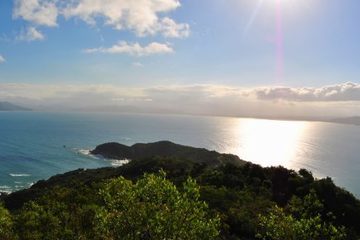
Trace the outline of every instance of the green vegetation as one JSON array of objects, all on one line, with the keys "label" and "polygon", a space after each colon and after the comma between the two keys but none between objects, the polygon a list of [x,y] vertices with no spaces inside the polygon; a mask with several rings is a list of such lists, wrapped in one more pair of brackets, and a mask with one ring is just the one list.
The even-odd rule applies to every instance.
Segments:
[{"label": "green vegetation", "polygon": [[40,181],[29,189],[14,193],[4,198],[4,207],[0,207],[0,239],[170,239],[230,239],[301,240],[306,239],[321,240],[360,239],[360,202],[350,193],[336,186],[330,178],[315,179],[310,172],[303,170],[297,172],[280,167],[263,168],[251,163],[236,165],[228,164],[215,166],[183,159],[169,158],[161,156],[135,160],[122,167],[75,171],[53,177],[46,181]]},{"label": "green vegetation", "polygon": [[330,222],[323,221],[320,213],[323,211],[323,205],[317,197],[315,192],[312,191],[302,200],[294,196],[286,209],[279,208],[278,206],[271,208],[267,214],[259,216],[259,232],[256,236],[262,239],[266,239],[281,240],[285,239],[294,240],[309,240],[307,239],[318,240],[326,239],[333,240],[339,240],[346,239],[345,227],[336,227]]},{"label": "green vegetation", "polygon": [[196,163],[205,163],[209,165],[215,166],[221,164],[229,163],[237,165],[245,164],[245,161],[241,160],[238,156],[230,154],[222,154],[215,151],[210,151],[206,149],[202,148],[198,148],[176,144],[172,142],[168,141],[158,141],[160,142],[148,143],[138,143],[131,146],[130,147],[116,142],[102,144],[96,147],[96,148],[90,152],[95,155],[100,155],[106,158],[121,159],[125,159],[140,160],[146,158],[150,158],[154,156],[163,157],[168,157],[182,159],[186,159],[189,161]]},{"label": "green vegetation", "polygon": [[200,195],[199,187],[193,179],[188,178],[184,183],[180,191],[173,183],[165,179],[165,173],[161,171],[159,175],[151,174],[146,174],[135,183],[122,177],[116,178],[99,185],[98,194],[88,192],[89,195],[82,195],[81,191],[73,192],[63,188],[55,188],[52,195],[44,196],[35,201],[28,202],[11,216],[7,210],[2,207],[0,211],[0,236],[2,240],[11,239],[38,240],[73,239],[102,239],[106,240],[127,239],[131,240],[142,239],[215,239],[219,234],[219,227],[220,219],[215,215],[210,217],[207,204],[199,199]]},{"label": "green vegetation", "polygon": [[0,239],[5,239],[3,240],[12,239],[13,234],[12,227],[13,224],[11,215],[10,214],[7,209],[6,209],[2,206],[0,206]]},{"label": "green vegetation", "polygon": [[207,205],[203,202],[198,200],[200,196],[199,189],[195,181],[190,178],[183,184],[182,192],[179,191],[175,185],[165,179],[165,173],[159,176],[151,174],[145,174],[144,178],[139,180],[134,185],[132,182],[121,177],[111,181],[104,186],[100,191],[104,206],[96,215],[96,223],[97,227],[101,233],[101,239],[200,239],[214,239],[219,234],[218,229],[219,221],[218,217],[210,218],[207,213]]}]

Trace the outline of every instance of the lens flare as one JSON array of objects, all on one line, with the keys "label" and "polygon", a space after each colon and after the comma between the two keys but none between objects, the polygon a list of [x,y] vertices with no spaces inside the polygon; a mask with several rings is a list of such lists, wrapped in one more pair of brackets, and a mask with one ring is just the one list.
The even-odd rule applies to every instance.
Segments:
[{"label": "lens flare", "polygon": [[249,30],[252,26],[258,14],[260,9],[263,4],[264,0],[258,0],[257,4],[253,12],[252,13],[250,18],[244,30],[243,35],[246,35],[247,34]]}]

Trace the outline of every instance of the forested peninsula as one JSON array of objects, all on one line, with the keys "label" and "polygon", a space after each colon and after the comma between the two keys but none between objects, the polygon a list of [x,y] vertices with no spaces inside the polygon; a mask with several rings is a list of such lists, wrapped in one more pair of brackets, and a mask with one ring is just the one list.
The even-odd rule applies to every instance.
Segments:
[{"label": "forested peninsula", "polygon": [[28,189],[1,196],[0,217],[0,239],[172,239],[266,239],[273,240],[298,239],[302,240],[349,239],[360,239],[360,202],[353,194],[335,185],[331,178],[317,179],[308,170],[302,169],[297,172],[280,166],[265,168],[240,159],[234,155],[185,146],[166,141],[147,144],[136,144],[130,147],[117,143],[108,143],[100,145],[93,150],[92,154],[114,159],[130,159],[129,163],[119,167],[111,167],[96,169],[80,169],[39,181]]}]

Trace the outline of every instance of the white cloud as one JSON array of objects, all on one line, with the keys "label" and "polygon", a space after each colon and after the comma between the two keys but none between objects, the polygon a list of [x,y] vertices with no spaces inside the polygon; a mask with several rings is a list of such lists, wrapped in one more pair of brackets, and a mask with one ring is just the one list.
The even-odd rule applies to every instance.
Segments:
[{"label": "white cloud", "polygon": [[255,89],[254,92],[258,99],[263,100],[279,100],[301,102],[319,102],[356,101],[360,101],[360,83],[355,83],[348,82],[344,83],[316,88],[301,88],[279,87],[269,87],[265,88]]},{"label": "white cloud", "polygon": [[55,1],[49,0],[15,0],[15,5],[13,13],[13,18],[21,18],[36,25],[41,25],[51,27],[57,26],[58,8],[56,5]]},{"label": "white cloud", "polygon": [[83,50],[87,53],[95,53],[99,52],[100,53],[121,54],[127,54],[133,56],[145,56],[157,54],[166,54],[174,52],[173,48],[167,44],[157,43],[159,42],[153,42],[145,46],[142,46],[138,43],[129,43],[122,41],[109,48],[95,48]]},{"label": "white cloud", "polygon": [[166,17],[162,19],[159,24],[159,29],[158,31],[162,33],[165,37],[174,38],[185,38],[189,36],[190,34],[190,28],[189,24],[183,24],[185,23],[179,24],[177,23],[173,20],[170,18]]},{"label": "white cloud", "polygon": [[138,36],[153,35],[157,33],[161,33],[166,37],[184,37],[188,35],[189,31],[189,24],[179,24],[167,17],[162,18],[158,16],[171,11],[172,11],[180,7],[180,2],[177,0],[96,0],[76,0],[62,11],[66,18],[76,17],[92,25],[96,24],[98,19],[102,18],[105,24],[119,30],[129,30],[135,32]]},{"label": "white cloud", "polygon": [[57,26],[57,20],[59,16],[63,16],[67,19],[75,18],[83,21],[91,25],[97,25],[101,22],[118,30],[127,30],[133,32],[139,36],[143,36],[161,34],[166,37],[173,38],[183,38],[188,36],[190,32],[190,28],[188,24],[184,23],[177,23],[172,19],[163,15],[180,8],[180,4],[179,0],[74,0],[70,1],[56,0],[15,0],[15,7],[13,13],[14,18],[21,18],[33,24],[51,27]]},{"label": "white cloud", "polygon": [[34,27],[29,27],[25,30],[21,31],[20,35],[17,38],[17,40],[24,41],[40,41],[45,39],[45,36],[38,30]]},{"label": "white cloud", "polygon": [[0,57],[0,64],[4,63],[5,61],[6,63],[6,60],[1,54]]}]

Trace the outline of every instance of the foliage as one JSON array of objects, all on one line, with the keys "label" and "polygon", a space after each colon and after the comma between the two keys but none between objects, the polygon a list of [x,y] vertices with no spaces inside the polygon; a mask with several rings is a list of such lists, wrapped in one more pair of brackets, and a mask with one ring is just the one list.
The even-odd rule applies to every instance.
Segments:
[{"label": "foliage", "polygon": [[0,239],[4,240],[8,240],[15,239],[14,233],[13,230],[13,222],[12,217],[8,211],[9,210],[5,209],[1,204],[0,207]]},{"label": "foliage", "polygon": [[147,174],[141,179],[134,183],[122,177],[112,180],[101,188],[100,192],[104,202],[104,208],[97,215],[97,221],[100,234],[106,239],[214,239],[218,234],[219,218],[210,218],[207,213],[207,205],[203,202],[199,200],[199,188],[195,182],[190,177],[183,185],[181,193],[175,185],[165,179],[165,174],[163,171],[161,175]]},{"label": "foliage", "polygon": [[[115,239],[125,231],[136,232],[135,239],[146,238],[156,239],[167,230],[184,232],[183,220],[178,217],[190,210],[197,218],[189,225],[193,230],[187,230],[184,239],[209,238],[199,234],[200,229],[206,228],[208,232],[204,231],[207,236],[215,236],[214,228],[219,227],[221,239],[253,239],[257,236],[266,239],[345,239],[354,240],[360,238],[360,202],[350,193],[336,186],[330,178],[315,179],[309,171],[303,169],[298,172],[281,167],[264,168],[250,163],[239,166],[230,164],[215,166],[169,157],[151,157],[132,161],[128,164],[118,168],[106,168],[85,170],[81,169],[61,175],[55,176],[46,181],[40,181],[31,188],[3,197],[5,208],[0,208],[0,239],[79,239]],[[157,174],[162,168],[166,173],[166,177]]]},{"label": "foliage", "polygon": [[286,214],[283,209],[276,206],[277,207],[272,208],[268,215],[264,216],[260,214],[259,232],[256,236],[260,239],[273,240],[310,240],[308,239],[317,240],[341,240],[346,239],[346,235],[343,227],[338,228],[333,225],[334,224],[323,222],[319,214],[313,217],[296,219],[291,215]]},{"label": "foliage", "polygon": [[161,175],[151,174],[145,174],[143,178],[133,182],[122,177],[116,178],[106,182],[88,186],[79,185],[75,188],[54,187],[52,191],[34,201],[26,202],[22,208],[14,212],[14,227],[16,234],[12,232],[11,214],[5,208],[0,208],[0,226],[1,240],[13,239],[17,236],[23,240],[88,239],[174,239],[215,239],[219,234],[220,219],[215,215],[210,217],[207,204],[199,200],[200,196],[199,187],[193,179],[189,178],[183,183],[183,187],[179,188],[165,178],[165,173],[161,171]]}]

